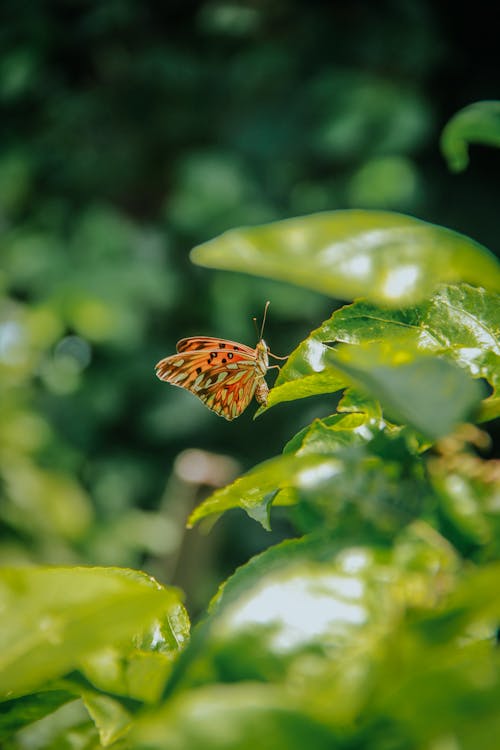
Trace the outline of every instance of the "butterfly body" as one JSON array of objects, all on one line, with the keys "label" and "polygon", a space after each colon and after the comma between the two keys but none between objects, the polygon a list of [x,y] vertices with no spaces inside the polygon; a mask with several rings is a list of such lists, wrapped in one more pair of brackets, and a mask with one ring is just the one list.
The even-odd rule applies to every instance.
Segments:
[{"label": "butterfly body", "polygon": [[269,349],[265,341],[261,338],[254,349],[243,344],[214,337],[191,337],[182,339],[177,344],[177,353],[159,361],[156,366],[156,374],[160,379],[190,391],[200,398],[204,404],[218,415],[230,420],[240,416],[255,395],[257,402],[265,404],[269,390],[265,378],[269,365]]}]

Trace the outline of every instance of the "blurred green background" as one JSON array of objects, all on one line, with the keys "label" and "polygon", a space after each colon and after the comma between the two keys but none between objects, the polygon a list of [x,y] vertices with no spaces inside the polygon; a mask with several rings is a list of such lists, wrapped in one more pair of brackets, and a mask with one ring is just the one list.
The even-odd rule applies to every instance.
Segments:
[{"label": "blurred green background", "polygon": [[214,486],[281,450],[284,441],[315,416],[332,412],[331,398],[284,405],[253,423],[252,409],[231,424],[212,414],[193,396],[156,380],[154,362],[175,350],[176,339],[195,334],[219,335],[253,344],[256,336],[252,320],[272,300],[265,337],[276,354],[287,353],[332,311],[332,300],[284,284],[192,267],[187,254],[192,246],[226,229],[326,209],[361,207],[403,211],[463,231],[497,252],[499,152],[475,146],[467,173],[450,175],[438,149],[439,132],[452,114],[472,101],[498,98],[498,51],[493,6],[474,4],[474,16],[450,2],[399,0],[393,2],[207,1],[170,0],[164,3],[124,0],[20,3],[4,0],[0,12],[0,564],[46,563],[124,565],[143,568],[186,589],[189,609],[196,614],[225,575],[255,552],[293,531],[277,516],[271,536],[237,512],[222,520],[209,536],[182,528],[190,509]]}]

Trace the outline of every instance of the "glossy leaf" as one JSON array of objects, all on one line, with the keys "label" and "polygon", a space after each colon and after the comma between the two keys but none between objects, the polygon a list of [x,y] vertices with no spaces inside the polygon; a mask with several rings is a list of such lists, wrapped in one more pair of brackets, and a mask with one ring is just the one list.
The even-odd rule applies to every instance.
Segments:
[{"label": "glossy leaf", "polygon": [[18,730],[41,719],[66,703],[75,699],[74,692],[63,689],[53,689],[40,692],[3,702],[0,709],[0,741],[10,736]]},{"label": "glossy leaf", "polygon": [[183,606],[179,602],[170,609],[167,617],[155,620],[146,631],[141,634],[128,649],[120,648],[111,643],[103,649],[94,652],[82,660],[80,669],[84,675],[94,686],[104,691],[146,702],[154,702],[159,698],[177,655],[189,639],[189,619]]},{"label": "glossy leaf", "polygon": [[[373,342],[392,342],[402,350],[417,350],[423,353],[433,353],[450,358],[475,377],[486,378],[494,391],[481,405],[481,419],[490,419],[500,414],[500,399],[498,392],[500,381],[500,296],[466,285],[442,287],[428,302],[402,310],[383,310],[362,300],[337,311],[317,329],[293,352],[281,370],[275,385],[269,395],[267,408],[282,401],[300,397],[304,390],[301,379],[307,384],[308,395],[324,393],[330,384],[332,391],[339,389],[342,376],[338,371],[325,372],[328,349],[325,344],[339,342],[358,345]],[[298,387],[294,390],[295,381]]]},{"label": "glossy leaf", "polygon": [[108,568],[34,568],[4,569],[0,571],[0,599],[3,616],[0,623],[0,639],[3,645],[0,655],[0,695],[4,699],[35,690],[46,682],[77,668],[86,657],[108,644],[130,644],[158,618],[168,616],[179,604],[178,593],[173,589],[164,588],[146,575],[124,569]]},{"label": "glossy leaf", "polygon": [[[437,582],[442,581],[441,596],[454,585],[457,560],[451,551],[416,526],[409,530],[396,552],[359,542],[350,545],[338,537],[312,536],[285,542],[258,555],[237,571],[222,587],[211,606],[209,617],[193,637],[192,648],[187,650],[180,661],[176,687],[177,692],[203,681],[230,682],[252,680],[282,684],[288,678],[299,678],[303,704],[314,705],[313,697],[319,698],[315,710],[327,716],[333,725],[351,721],[370,694],[364,660],[384,658],[387,640],[397,633],[405,611],[418,607],[425,611],[435,602]],[[322,699],[317,682],[326,693]]]},{"label": "glossy leaf", "polygon": [[317,454],[311,454],[298,458],[294,456],[281,456],[262,463],[229,485],[216,491],[196,508],[189,518],[188,525],[192,526],[207,517],[218,515],[230,509],[239,507],[243,509],[253,518],[261,523],[263,527],[269,530],[269,508],[274,494],[279,490],[285,488],[315,487],[336,474],[340,469],[340,464],[334,457]]},{"label": "glossy leaf", "polygon": [[408,216],[387,212],[351,210],[319,213],[258,226],[233,229],[193,249],[191,256],[195,263],[210,267],[243,272],[290,282],[342,299],[353,299],[361,296],[373,302],[390,307],[399,307],[420,301],[434,291],[438,283],[465,281],[500,292],[500,264],[490,252],[474,241],[453,231]]},{"label": "glossy leaf", "polygon": [[480,101],[467,106],[455,114],[449,121],[442,132],[441,141],[441,149],[450,169],[456,172],[460,172],[467,168],[469,161],[468,144],[476,143],[493,146],[500,147],[500,101]]},{"label": "glossy leaf", "polygon": [[118,739],[127,733],[130,728],[132,717],[123,706],[120,702],[109,696],[101,694],[97,692],[88,690],[82,693],[83,702],[89,714],[94,722],[99,733],[100,742],[103,747],[107,747],[112,744]]},{"label": "glossy leaf", "polygon": [[330,420],[317,420],[307,429],[298,434],[287,448],[287,453],[257,466],[231,484],[215,492],[197,507],[189,519],[191,524],[239,506],[268,529],[271,504],[290,505],[302,502],[318,515],[318,524],[330,528],[337,527],[345,521],[351,528],[362,521],[382,535],[393,534],[394,530],[409,522],[420,509],[428,490],[422,482],[420,460],[416,451],[412,453],[398,432],[382,431],[382,423],[363,423],[356,427],[357,418],[353,415],[346,415],[344,429]]},{"label": "glossy leaf", "polygon": [[478,408],[484,390],[462,370],[454,364],[444,359],[421,354],[407,347],[401,349],[391,341],[391,345],[374,343],[355,346],[341,346],[329,352],[327,358],[335,368],[344,372],[349,380],[366,391],[369,396],[378,400],[389,419],[412,427],[426,437],[435,440],[448,434],[460,423],[468,420]]},{"label": "glossy leaf", "polygon": [[295,454],[303,447],[306,442],[310,445],[311,434],[316,432],[316,430],[328,430],[328,446],[327,451],[331,453],[333,441],[337,441],[339,446],[352,444],[359,442],[359,435],[364,435],[367,439],[373,435],[376,427],[375,423],[369,425],[366,416],[357,412],[356,414],[336,414],[320,419],[316,419],[312,423],[301,430],[292,438],[288,441],[283,450],[283,454]]},{"label": "glossy leaf", "polygon": [[[155,747],[160,737],[167,738],[173,748],[183,748],[187,737],[194,742],[191,715],[204,716],[202,727],[210,735],[218,730],[209,722],[219,713],[209,698],[220,690],[228,702],[233,747],[246,748],[247,725],[231,701],[230,689],[236,694],[251,680],[259,680],[260,696],[266,696],[268,709],[274,704],[272,687],[285,690],[296,715],[309,714],[332,733],[332,746],[386,748],[389,735],[402,747],[432,746],[444,733],[465,738],[463,747],[472,750],[479,718],[495,724],[500,686],[500,663],[491,641],[500,610],[497,592],[499,569],[498,563],[478,569],[465,568],[451,546],[428,525],[418,520],[394,541],[392,550],[378,548],[374,543],[345,545],[342,539],[310,537],[286,542],[264,552],[239,569],[223,586],[211,606],[211,612],[183,656],[174,698],[140,730],[145,747]],[[485,749],[494,750],[496,738],[479,731]],[[203,688],[191,689],[207,681],[213,683]],[[203,694],[204,712],[196,697]],[[216,737],[226,737],[221,728]]]}]

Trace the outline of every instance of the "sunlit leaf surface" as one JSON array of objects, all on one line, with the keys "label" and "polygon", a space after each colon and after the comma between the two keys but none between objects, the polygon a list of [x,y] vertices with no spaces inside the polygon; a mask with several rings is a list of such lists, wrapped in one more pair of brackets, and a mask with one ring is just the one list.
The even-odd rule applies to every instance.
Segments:
[{"label": "sunlit leaf surface", "polygon": [[280,489],[287,488],[314,487],[332,477],[341,469],[340,464],[334,457],[317,454],[310,454],[299,458],[292,456],[281,456],[264,462],[226,487],[216,491],[193,511],[188,522],[191,527],[207,516],[217,515],[232,508],[240,507],[269,530],[269,507],[276,492]]},{"label": "sunlit leaf surface", "polygon": [[[337,311],[293,351],[282,369],[268,399],[268,407],[293,398],[335,391],[342,387],[342,377],[339,370],[326,370],[327,344],[346,343],[358,345],[380,342],[399,349],[443,356],[457,363],[474,378],[483,377],[491,385],[493,392],[482,404],[481,413],[483,420],[500,415],[500,400],[497,390],[500,384],[500,295],[466,285],[442,287],[429,301],[403,310],[383,310],[362,300]],[[432,383],[422,381],[416,389],[424,400],[427,393],[431,399]]]},{"label": "sunlit leaf surface", "polygon": [[[429,746],[444,733],[463,738],[466,750],[474,748],[478,718],[495,723],[500,685],[500,662],[492,646],[496,618],[500,615],[500,602],[494,594],[499,574],[498,563],[467,571],[451,546],[426,523],[417,520],[387,549],[373,543],[350,545],[337,538],[311,537],[285,542],[258,555],[228,579],[213,602],[211,612],[181,660],[173,697],[164,708],[150,716],[138,729],[143,747],[167,747],[182,750],[196,739],[201,726],[211,742],[225,743],[228,735],[236,748],[247,748],[246,737],[260,738],[260,728],[251,729],[240,699],[246,693],[246,709],[267,728],[277,747],[296,747],[287,735],[291,725],[289,715],[280,713],[281,734],[266,724],[266,713],[259,714],[250,685],[258,680],[262,703],[272,715],[284,694],[297,722],[311,716],[331,733],[331,747],[356,747],[385,748],[389,730],[402,746]],[[217,722],[220,697],[224,696],[229,720]],[[496,740],[479,729],[483,747],[493,750]],[[312,747],[324,747],[313,731]],[[384,715],[384,732],[379,732],[379,716]],[[464,707],[457,717],[457,705]]]},{"label": "sunlit leaf surface", "polygon": [[391,345],[373,343],[354,346],[342,345],[328,353],[328,358],[334,367],[346,373],[347,377],[380,402],[386,415],[394,421],[410,425],[427,438],[434,440],[450,433],[456,425],[470,418],[479,405],[483,391],[478,382],[471,379],[466,372],[445,359],[422,354],[406,345],[404,349]]},{"label": "sunlit leaf surface", "polygon": [[258,226],[233,229],[195,248],[191,255],[194,262],[205,266],[249,273],[291,282],[345,300],[361,297],[389,307],[399,307],[420,301],[442,282],[467,281],[496,291],[500,291],[500,264],[488,250],[472,240],[453,231],[403,215],[387,212],[351,210],[319,213]]},{"label": "sunlit leaf surface", "polygon": [[404,438],[383,427],[383,422],[363,418],[359,421],[359,414],[314,421],[310,427],[298,433],[288,445],[285,454],[260,464],[228,486],[216,491],[198,506],[189,518],[192,525],[207,517],[216,516],[232,508],[241,508],[268,529],[271,504],[290,505],[302,502],[319,514],[318,524],[336,526],[346,517],[351,525],[364,521],[383,534],[394,534],[394,529],[409,522],[420,509],[426,492],[422,482],[419,456],[408,449]]},{"label": "sunlit leaf surface", "polygon": [[0,640],[3,645],[0,654],[0,696],[4,699],[12,698],[76,668],[85,657],[112,643],[117,645],[132,644],[134,638],[139,638],[158,620],[169,616],[179,605],[178,593],[173,589],[166,589],[148,576],[124,569],[108,568],[38,568],[3,569],[0,573],[0,605],[4,615],[0,622]]},{"label": "sunlit leaf surface", "polygon": [[93,691],[88,690],[83,692],[82,696],[84,704],[88,712],[98,729],[100,741],[103,747],[107,747],[127,732],[131,724],[131,716],[120,702],[106,695]]}]

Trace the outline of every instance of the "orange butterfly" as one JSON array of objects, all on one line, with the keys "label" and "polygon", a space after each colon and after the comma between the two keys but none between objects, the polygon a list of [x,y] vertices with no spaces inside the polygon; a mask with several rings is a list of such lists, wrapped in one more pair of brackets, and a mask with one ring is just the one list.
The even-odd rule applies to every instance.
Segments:
[{"label": "orange butterfly", "polygon": [[214,337],[193,337],[181,339],[177,344],[177,353],[160,360],[155,367],[157,376],[162,380],[190,391],[200,398],[207,407],[227,420],[231,420],[241,415],[254,396],[259,404],[266,404],[269,389],[264,377],[268,370],[278,365],[269,365],[269,356],[279,359],[287,359],[272,354],[262,336],[268,305],[267,301],[265,308],[259,339],[255,349],[240,343]]}]

